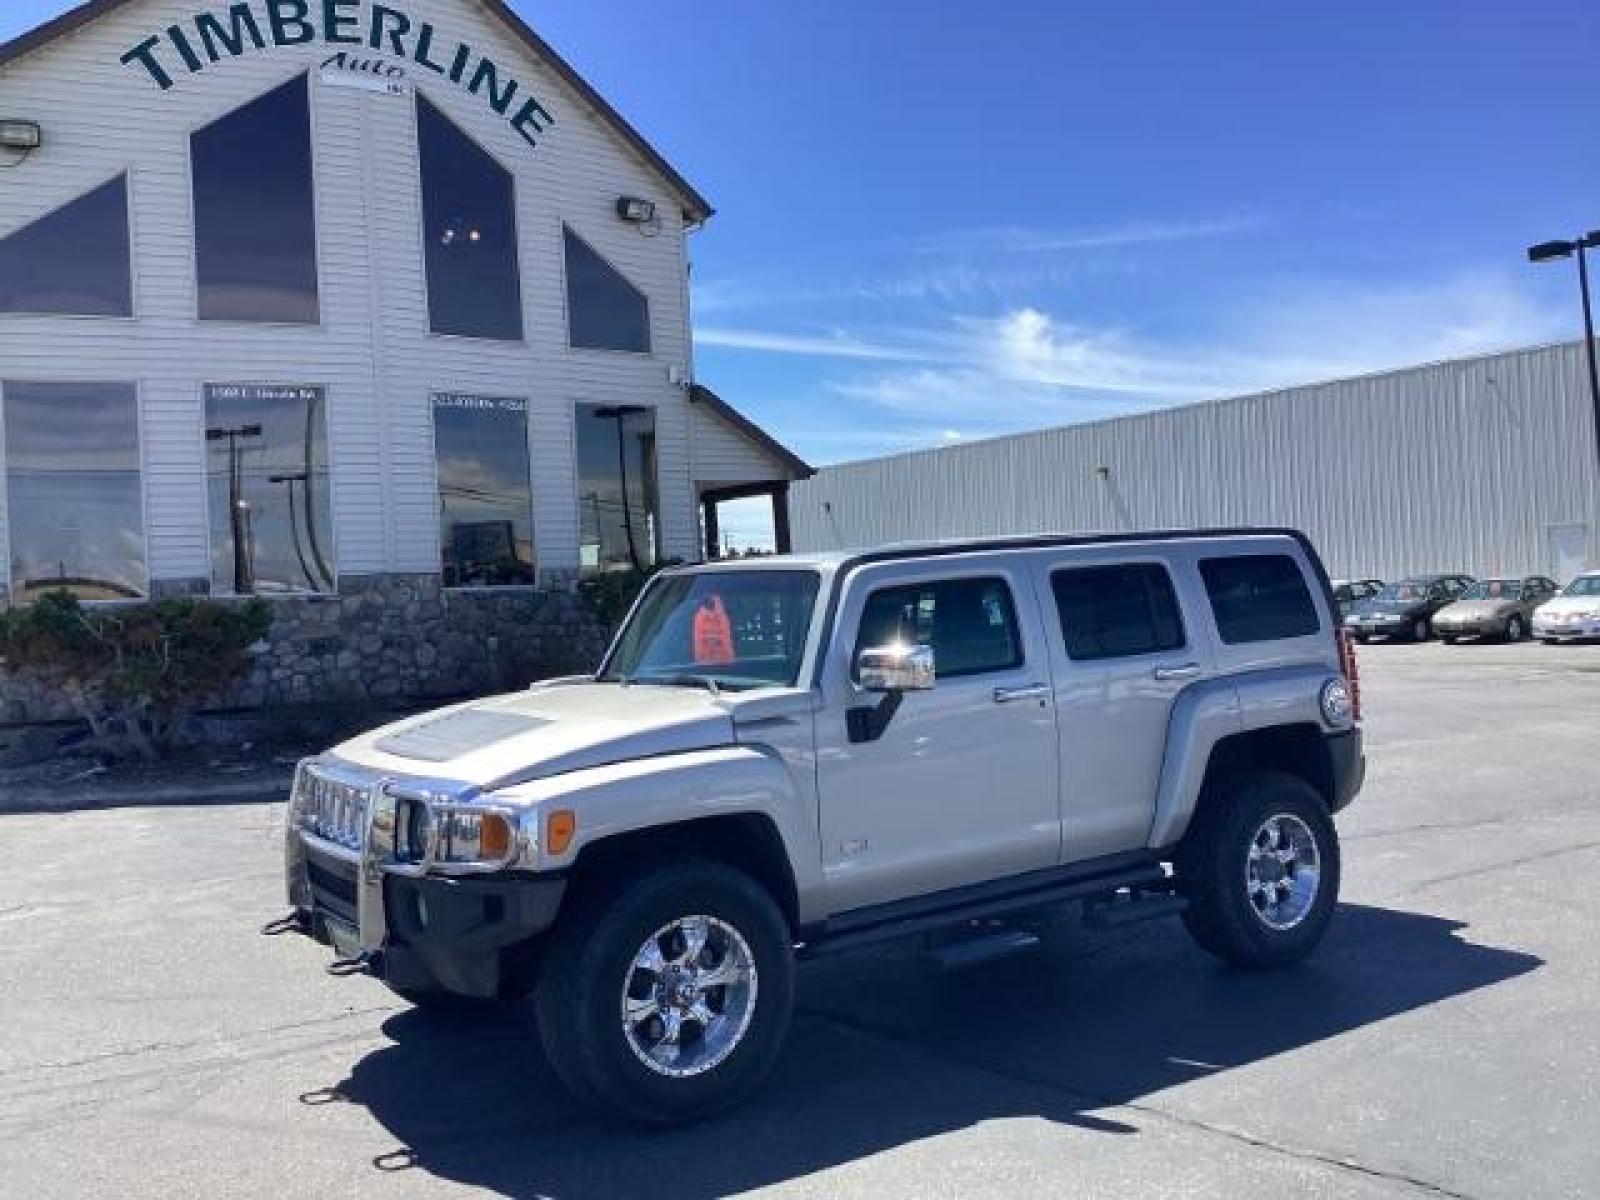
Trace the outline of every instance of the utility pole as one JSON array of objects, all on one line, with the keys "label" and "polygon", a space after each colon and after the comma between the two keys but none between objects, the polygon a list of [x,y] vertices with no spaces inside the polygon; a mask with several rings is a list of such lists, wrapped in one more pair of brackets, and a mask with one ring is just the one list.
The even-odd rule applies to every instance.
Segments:
[{"label": "utility pole", "polygon": [[236,594],[247,594],[254,591],[253,565],[249,557],[245,500],[242,494],[242,449],[239,443],[244,439],[260,437],[263,431],[259,423],[230,427],[214,427],[205,429],[205,437],[208,442],[226,441],[229,463],[229,507],[230,525],[233,547],[233,589]]}]

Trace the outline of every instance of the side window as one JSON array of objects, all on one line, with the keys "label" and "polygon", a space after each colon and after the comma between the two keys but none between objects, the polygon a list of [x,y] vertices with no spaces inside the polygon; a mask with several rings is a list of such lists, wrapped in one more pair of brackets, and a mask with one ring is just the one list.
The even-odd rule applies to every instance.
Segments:
[{"label": "side window", "polygon": [[1051,579],[1068,656],[1079,662],[1139,655],[1178,649],[1186,643],[1179,605],[1167,570],[1159,564],[1142,563],[1067,569],[1054,572]]},{"label": "side window", "polygon": [[1011,592],[1004,580],[996,578],[973,578],[936,581],[879,589],[869,596],[862,614],[855,651],[898,642],[930,645],[935,652],[937,677],[946,679],[1020,667],[1024,658]]},{"label": "side window", "polygon": [[1200,569],[1222,641],[1233,644],[1306,636],[1317,633],[1320,625],[1313,601],[1297,563],[1289,555],[1269,554],[1202,559]]}]

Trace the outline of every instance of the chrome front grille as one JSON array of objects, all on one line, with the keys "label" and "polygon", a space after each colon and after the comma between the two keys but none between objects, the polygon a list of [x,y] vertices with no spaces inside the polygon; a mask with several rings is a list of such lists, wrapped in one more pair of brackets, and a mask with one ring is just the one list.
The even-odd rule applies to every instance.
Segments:
[{"label": "chrome front grille", "polygon": [[307,763],[300,768],[296,781],[294,806],[300,826],[321,839],[358,852],[362,847],[370,793],[368,786],[341,779],[315,764]]}]

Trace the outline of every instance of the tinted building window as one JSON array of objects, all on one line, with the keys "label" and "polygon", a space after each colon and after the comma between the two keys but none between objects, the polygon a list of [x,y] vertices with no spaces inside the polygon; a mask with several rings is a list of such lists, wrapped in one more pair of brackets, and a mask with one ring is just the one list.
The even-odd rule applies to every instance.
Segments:
[{"label": "tinted building window", "polygon": [[569,228],[564,226],[569,341],[573,347],[645,352],[650,350],[648,304],[645,295]]},{"label": "tinted building window", "polygon": [[1181,613],[1168,572],[1161,565],[1136,563],[1060,570],[1051,577],[1067,653],[1074,660],[1087,661],[1168,651],[1185,645]]},{"label": "tinted building window", "polygon": [[1317,613],[1303,576],[1296,562],[1288,555],[1257,555],[1204,559],[1199,565],[1222,640],[1230,644],[1271,640],[1315,634],[1320,629]]},{"label": "tinted building window", "polygon": [[199,317],[208,320],[315,324],[319,319],[315,221],[308,85],[301,75],[191,135]]},{"label": "tinted building window", "polygon": [[126,176],[120,176],[0,240],[0,312],[124,317],[133,315]]},{"label": "tinted building window", "polygon": [[35,383],[7,382],[0,391],[5,437],[5,468],[10,529],[11,581],[15,600],[29,600],[48,590],[63,588],[86,600],[133,598],[145,593],[146,576],[140,476],[136,388],[131,384]]},{"label": "tinted building window", "polygon": [[447,587],[525,585],[534,583],[532,504],[526,400],[455,394],[437,394],[432,398],[439,488],[443,582]]},{"label": "tinted building window", "polygon": [[220,594],[322,592],[334,590],[325,393],[322,387],[298,385],[210,384],[205,387],[205,428],[213,592]]},{"label": "tinted building window", "polygon": [[1001,578],[951,579],[873,591],[865,603],[855,652],[888,644],[926,644],[934,650],[938,680],[1012,668],[1022,665],[1023,652],[1009,587]]},{"label": "tinted building window", "polygon": [[576,414],[580,529],[580,563],[587,572],[643,567],[655,561],[659,520],[657,483],[655,409],[630,405],[579,405]]},{"label": "tinted building window", "polygon": [[434,333],[513,341],[522,339],[523,329],[513,180],[511,174],[421,95],[417,96],[417,111],[430,327]]}]

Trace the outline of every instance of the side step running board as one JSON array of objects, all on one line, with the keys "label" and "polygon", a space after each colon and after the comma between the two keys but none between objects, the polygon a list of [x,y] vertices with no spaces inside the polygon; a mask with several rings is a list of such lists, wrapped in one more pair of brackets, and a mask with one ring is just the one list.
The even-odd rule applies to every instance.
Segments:
[{"label": "side step running board", "polygon": [[1087,927],[1098,930],[1117,929],[1145,921],[1164,918],[1181,914],[1189,905],[1186,897],[1170,893],[1142,894],[1136,891],[1128,899],[1115,899],[1089,905],[1085,911],[1083,920]]},{"label": "side step running board", "polygon": [[806,944],[801,951],[802,957],[810,958],[864,948],[972,920],[987,919],[1050,907],[1067,901],[1112,896],[1122,888],[1138,893],[1141,889],[1160,890],[1170,886],[1166,873],[1157,861],[1121,869],[1047,882],[1001,895],[931,907],[830,934],[824,929],[821,937]]}]

